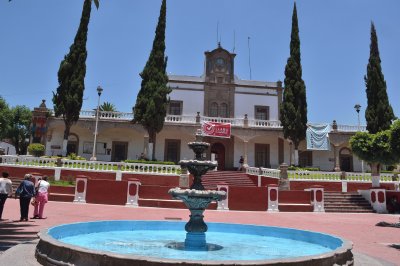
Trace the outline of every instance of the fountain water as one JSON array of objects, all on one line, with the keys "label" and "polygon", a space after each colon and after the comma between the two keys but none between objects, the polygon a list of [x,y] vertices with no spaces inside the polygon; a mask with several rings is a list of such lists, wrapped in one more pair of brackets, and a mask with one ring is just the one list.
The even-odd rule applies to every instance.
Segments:
[{"label": "fountain water", "polygon": [[202,133],[198,131],[196,134],[196,141],[188,143],[188,146],[195,152],[195,158],[192,160],[182,160],[178,163],[185,169],[188,169],[189,173],[193,175],[194,179],[190,189],[182,189],[178,188],[170,189],[169,192],[174,198],[182,200],[190,211],[190,220],[185,226],[185,230],[187,231],[186,238],[184,243],[174,243],[169,246],[173,248],[191,250],[211,250],[220,249],[220,246],[213,244],[207,244],[205,233],[208,228],[204,221],[204,215],[203,214],[208,205],[213,201],[219,201],[226,198],[226,191],[221,191],[205,190],[204,186],[202,185],[201,178],[207,171],[215,169],[218,163],[210,161],[206,161],[203,155],[210,144],[202,141]]}]

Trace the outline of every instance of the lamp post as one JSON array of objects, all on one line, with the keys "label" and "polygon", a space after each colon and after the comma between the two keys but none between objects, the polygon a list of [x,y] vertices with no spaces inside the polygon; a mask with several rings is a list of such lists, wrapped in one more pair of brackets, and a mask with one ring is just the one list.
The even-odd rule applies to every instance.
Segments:
[{"label": "lamp post", "polygon": [[94,136],[93,151],[92,156],[90,159],[90,161],[95,161],[97,160],[96,155],[96,146],[98,130],[98,123],[99,115],[100,97],[101,96],[103,89],[99,86],[97,87],[98,99],[98,103],[96,111],[96,116],[95,129]]},{"label": "lamp post", "polygon": [[[358,119],[358,131],[361,131],[360,124],[360,117],[359,113],[360,113],[361,106],[360,104],[356,104],[354,107],[357,113]],[[364,174],[364,163],[362,159],[361,162],[362,171]]]}]

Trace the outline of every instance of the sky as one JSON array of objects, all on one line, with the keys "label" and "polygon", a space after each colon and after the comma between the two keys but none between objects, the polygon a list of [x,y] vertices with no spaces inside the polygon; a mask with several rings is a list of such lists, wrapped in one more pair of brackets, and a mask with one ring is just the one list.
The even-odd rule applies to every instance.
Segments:
[{"label": "sky", "polygon": [[[389,99],[396,116],[400,116],[400,70],[398,66],[400,61],[400,15],[400,0],[297,0],[297,5],[300,33],[303,79],[306,85],[308,108],[308,121],[318,123],[331,122],[335,119],[340,124],[357,124],[357,114],[354,109],[355,104],[361,104],[360,123],[365,124],[364,114],[367,103],[364,79],[369,56],[370,26],[373,20],[377,31],[382,67],[386,82]],[[249,57],[251,68],[251,79],[265,81],[284,81],[284,71],[289,52],[293,0],[167,0],[166,54],[168,58],[167,73],[179,75],[202,76],[204,68],[204,52],[216,49],[218,40],[226,50],[237,53],[235,61],[235,74],[241,79],[250,79]],[[58,86],[57,74],[60,63],[69,50],[77,31],[82,10],[83,0],[12,0],[0,0],[0,94],[10,106],[25,105],[31,108],[38,107],[42,99],[46,100],[47,107],[52,109],[52,93]],[[100,7],[97,11],[93,6],[89,28],[87,46],[88,54],[84,98],[82,110],[96,109],[98,98],[96,89],[99,85],[104,89],[100,102],[106,101],[115,105],[118,111],[131,113],[142,80],[139,75],[148,59],[159,14],[161,0],[100,0]],[[247,44],[250,36],[250,50]]]}]

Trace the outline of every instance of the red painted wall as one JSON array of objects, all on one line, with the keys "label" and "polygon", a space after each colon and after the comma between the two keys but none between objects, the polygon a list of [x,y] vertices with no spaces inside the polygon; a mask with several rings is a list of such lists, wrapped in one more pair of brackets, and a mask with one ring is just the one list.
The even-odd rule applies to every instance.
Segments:
[{"label": "red painted wall", "polygon": [[63,180],[69,180],[70,177],[76,178],[76,176],[81,175],[87,176],[88,177],[92,179],[112,180],[115,180],[116,176],[116,173],[114,172],[104,172],[92,171],[72,170],[62,170],[60,179]]},{"label": "red painted wall", "polygon": [[315,185],[319,185],[323,186],[325,191],[342,191],[342,186],[341,182],[316,182],[298,181],[290,181],[290,190],[302,190],[310,188]]},{"label": "red painted wall", "polygon": [[269,177],[263,177],[265,176],[261,177],[261,187],[266,186],[270,184],[278,184],[279,180],[275,178]]},{"label": "red painted wall", "polygon": [[136,174],[132,174],[124,173],[122,176],[122,180],[126,180],[134,178],[139,180],[140,181],[142,185],[152,185],[165,186],[178,187],[179,185],[179,177],[178,175],[174,176],[158,175],[152,175]]},{"label": "red painted wall", "polygon": [[229,187],[229,210],[236,210],[259,211],[266,211],[268,208],[268,204],[267,187]]},{"label": "red painted wall", "polygon": [[171,200],[173,199],[171,195],[168,194],[169,189],[173,188],[175,187],[163,186],[149,186],[147,185],[143,186],[143,185],[139,187],[139,198],[144,199],[164,199]]},{"label": "red painted wall", "polygon": [[63,186],[56,186],[52,185],[49,190],[49,193],[66,194],[74,194],[75,192],[75,187],[73,186],[69,187]]},{"label": "red painted wall", "polygon": [[279,191],[279,203],[285,203],[304,204],[310,204],[311,202],[311,192],[309,191],[295,191],[292,190],[288,191]]},{"label": "red painted wall", "polygon": [[128,181],[116,181],[97,179],[96,180],[92,179],[88,179],[86,198],[87,203],[107,204],[114,205],[125,205],[127,198],[127,187]]},{"label": "red painted wall", "polygon": [[386,202],[387,208],[389,212],[389,213],[393,213],[394,210],[393,209],[392,205],[390,203],[393,197],[397,199],[397,203],[400,204],[400,191],[386,191]]},{"label": "red painted wall", "polygon": [[0,172],[6,171],[7,172],[8,172],[11,177],[16,177],[23,178],[25,174],[32,173],[39,173],[43,175],[52,176],[54,176],[54,170],[52,169],[44,169],[27,167],[21,168],[22,167],[4,166],[0,166]]}]

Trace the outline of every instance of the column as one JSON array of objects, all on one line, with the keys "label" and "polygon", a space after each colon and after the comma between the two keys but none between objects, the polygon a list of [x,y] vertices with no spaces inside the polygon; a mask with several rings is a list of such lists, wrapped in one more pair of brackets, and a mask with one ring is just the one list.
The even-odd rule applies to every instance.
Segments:
[{"label": "column", "polygon": [[370,189],[370,198],[371,202],[370,202],[374,210],[378,213],[388,213],[386,206],[386,196],[385,189],[381,188],[374,188]]},{"label": "column", "polygon": [[267,212],[279,212],[279,196],[278,185],[274,184],[271,184],[267,186],[268,192],[268,207]]},{"label": "column", "polygon": [[338,147],[337,145],[333,145],[334,149],[335,165],[334,169],[336,172],[340,172],[341,171],[340,166],[339,156]]},{"label": "column", "polygon": [[125,205],[125,206],[132,207],[138,207],[139,192],[139,188],[141,184],[139,180],[137,179],[131,179],[128,181],[127,192],[127,201]]},{"label": "column", "polygon": [[245,169],[249,167],[248,162],[248,140],[244,140],[244,159],[243,168],[245,168]]},{"label": "column", "polygon": [[87,182],[87,177],[82,175],[78,176],[77,176],[76,180],[75,191],[75,197],[73,202],[76,203],[86,203]]},{"label": "column", "polygon": [[323,186],[315,185],[311,187],[310,190],[312,194],[311,204],[313,205],[314,209],[313,211],[316,212],[325,212],[324,207],[324,188]]},{"label": "column", "polygon": [[226,198],[223,200],[217,202],[218,205],[217,210],[229,210],[229,185],[224,182],[222,182],[217,185],[217,190],[220,191],[225,191],[226,193]]}]

